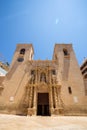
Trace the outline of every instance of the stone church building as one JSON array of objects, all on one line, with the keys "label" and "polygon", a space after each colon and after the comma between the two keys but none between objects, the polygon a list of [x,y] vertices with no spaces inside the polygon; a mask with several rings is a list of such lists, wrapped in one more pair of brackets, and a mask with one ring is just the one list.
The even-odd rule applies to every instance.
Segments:
[{"label": "stone church building", "polygon": [[37,115],[43,116],[64,115],[87,115],[87,95],[85,92],[84,82],[83,77],[78,64],[76,58],[72,45],[73,44],[55,44],[52,60],[33,60],[34,51],[33,46],[32,44],[17,44],[17,45],[9,71],[6,75],[4,80],[0,86],[0,113],[14,114],[23,115],[28,115],[32,116]]}]

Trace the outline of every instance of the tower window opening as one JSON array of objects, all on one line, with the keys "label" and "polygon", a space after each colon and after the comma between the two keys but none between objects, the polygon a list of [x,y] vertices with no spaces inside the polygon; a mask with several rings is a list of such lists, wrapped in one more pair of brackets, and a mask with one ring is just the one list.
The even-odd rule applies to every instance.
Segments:
[{"label": "tower window opening", "polygon": [[68,90],[69,94],[73,94],[72,93],[71,87],[68,87]]},{"label": "tower window opening", "polygon": [[25,52],[25,49],[24,48],[20,50],[20,54],[23,54],[24,56]]},{"label": "tower window opening", "polygon": [[63,49],[64,56],[67,56],[68,54],[68,53],[67,49]]}]

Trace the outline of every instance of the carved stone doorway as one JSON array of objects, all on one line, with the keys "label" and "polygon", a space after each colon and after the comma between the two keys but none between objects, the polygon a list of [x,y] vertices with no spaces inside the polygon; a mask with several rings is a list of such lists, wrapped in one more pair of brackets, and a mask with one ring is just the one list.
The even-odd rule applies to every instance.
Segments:
[{"label": "carved stone doorway", "polygon": [[44,116],[49,116],[50,115],[49,112],[49,93],[38,93],[37,98],[37,115]]}]

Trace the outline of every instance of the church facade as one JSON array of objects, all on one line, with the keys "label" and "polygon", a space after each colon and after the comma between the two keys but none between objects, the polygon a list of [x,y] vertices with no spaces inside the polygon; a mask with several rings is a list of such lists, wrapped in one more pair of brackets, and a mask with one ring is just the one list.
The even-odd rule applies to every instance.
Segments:
[{"label": "church facade", "polygon": [[33,60],[34,50],[32,44],[17,44],[17,45],[13,58],[8,74],[6,75],[4,80],[0,86],[0,113],[16,114],[21,115],[27,115],[31,116],[38,115],[43,116],[64,115],[87,115],[87,95],[85,95],[85,90],[83,77],[81,73],[79,65],[78,65],[76,57],[73,49],[72,44],[55,44],[52,60]]}]

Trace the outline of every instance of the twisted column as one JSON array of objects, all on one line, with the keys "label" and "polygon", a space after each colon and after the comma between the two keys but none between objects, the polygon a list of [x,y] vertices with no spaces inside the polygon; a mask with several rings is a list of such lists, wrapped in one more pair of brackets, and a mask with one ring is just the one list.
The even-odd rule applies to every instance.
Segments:
[{"label": "twisted column", "polygon": [[54,86],[54,94],[55,104],[55,108],[58,108],[58,102],[57,97],[56,88]]}]

